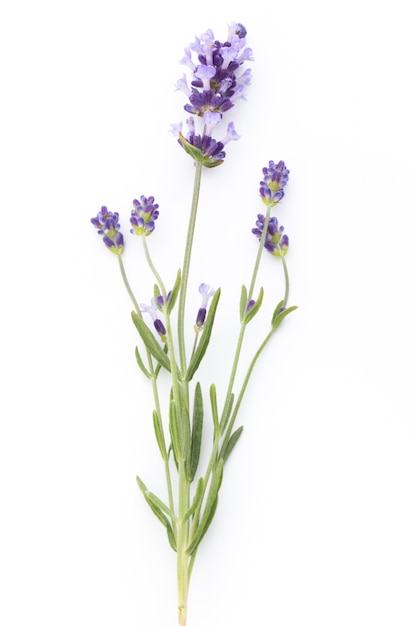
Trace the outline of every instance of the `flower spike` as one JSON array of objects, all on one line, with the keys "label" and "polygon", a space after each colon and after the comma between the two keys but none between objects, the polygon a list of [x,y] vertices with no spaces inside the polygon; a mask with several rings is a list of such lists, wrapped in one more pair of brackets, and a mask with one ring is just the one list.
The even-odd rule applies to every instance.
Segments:
[{"label": "flower spike", "polygon": [[121,255],[124,249],[124,240],[123,235],[120,231],[119,216],[117,212],[108,211],[107,207],[103,206],[96,217],[91,218],[91,222],[94,227],[98,229],[98,234],[103,236],[103,242],[110,251],[115,254]]},{"label": "flower spike", "polygon": [[247,61],[253,61],[252,49],[246,47],[246,28],[238,23],[233,23],[229,26],[228,39],[223,43],[215,39],[212,31],[208,30],[185,49],[185,56],[181,62],[192,71],[192,79],[189,86],[185,74],[176,84],[177,89],[183,91],[189,100],[184,108],[187,112],[203,121],[204,127],[201,134],[195,132],[193,118],[187,122],[189,130],[187,135],[182,134],[181,125],[176,126],[174,132],[180,144],[193,159],[202,162],[205,167],[213,167],[221,164],[225,157],[224,146],[228,141],[238,139],[238,135],[230,123],[225,140],[218,141],[212,137],[212,131],[239,99],[245,99],[245,89],[250,83],[252,70],[248,69],[240,73],[241,66]]},{"label": "flower spike", "polygon": [[153,195],[148,198],[144,196],[140,196],[140,201],[136,199],[133,202],[133,208],[131,212],[131,216],[130,221],[132,228],[130,232],[139,236],[149,236],[153,231],[155,227],[155,222],[159,215],[159,210],[158,212],[159,205],[155,203]]},{"label": "flower spike", "polygon": [[[289,242],[288,236],[284,232],[284,226],[278,226],[278,222],[276,217],[272,217],[269,219],[266,236],[264,245],[265,249],[275,256],[279,256],[281,257],[285,256],[288,250]],[[256,223],[256,227],[252,229],[252,233],[255,234],[258,239],[261,240],[265,222],[265,216],[261,214],[258,214],[258,218]]]},{"label": "flower spike", "polygon": [[289,172],[285,165],[284,161],[279,161],[276,165],[273,161],[269,161],[268,167],[264,167],[262,171],[264,175],[264,179],[260,183],[260,194],[263,201],[267,206],[275,206],[284,197],[284,193],[283,189],[288,182]]}]

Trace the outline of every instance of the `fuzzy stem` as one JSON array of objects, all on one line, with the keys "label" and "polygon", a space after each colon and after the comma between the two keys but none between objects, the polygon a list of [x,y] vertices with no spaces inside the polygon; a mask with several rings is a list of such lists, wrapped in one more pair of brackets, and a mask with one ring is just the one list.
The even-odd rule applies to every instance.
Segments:
[{"label": "fuzzy stem", "polygon": [[185,377],[187,367],[186,362],[186,356],[184,330],[185,322],[184,318],[185,314],[185,304],[193,241],[196,221],[201,180],[202,168],[203,166],[201,162],[195,162],[195,174],[194,185],[190,215],[181,277],[181,284],[179,297],[178,320],[178,329],[179,351],[180,364],[182,376]]}]

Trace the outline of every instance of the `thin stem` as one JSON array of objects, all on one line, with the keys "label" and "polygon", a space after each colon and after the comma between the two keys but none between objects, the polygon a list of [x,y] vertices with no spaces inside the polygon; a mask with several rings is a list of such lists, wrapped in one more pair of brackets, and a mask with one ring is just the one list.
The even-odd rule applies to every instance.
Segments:
[{"label": "thin stem", "polygon": [[165,303],[167,294],[164,284],[161,277],[156,268],[151,258],[146,238],[145,236],[142,236],[142,240],[145,256],[148,264],[157,282],[159,287]]},{"label": "thin stem", "polygon": [[130,285],[126,274],[121,254],[118,254],[117,257],[119,262],[119,266],[124,284],[130,298],[132,302],[136,312],[138,316],[142,317],[141,311]]},{"label": "thin stem", "polygon": [[189,507],[189,484],[185,467],[185,459],[180,459],[178,468],[179,474],[179,498],[177,546],[177,577],[178,599],[178,618],[179,626],[185,626],[186,622],[188,597],[189,577],[188,565],[189,561],[189,556],[187,552],[189,533],[189,523],[188,519],[184,519]]},{"label": "thin stem", "polygon": [[182,376],[185,377],[187,367],[186,362],[186,356],[184,330],[185,303],[190,265],[192,248],[196,221],[201,180],[202,168],[203,166],[201,162],[195,162],[195,175],[191,209],[189,219],[188,229],[182,270],[180,292],[179,297],[178,320],[178,330],[179,352],[180,364]]},{"label": "thin stem", "polygon": [[281,256],[283,266],[285,281],[285,290],[283,307],[286,307],[287,305],[289,294],[289,279],[288,270],[285,258],[283,255],[282,258]]},{"label": "thin stem", "polygon": [[[155,408],[160,419],[161,413],[158,389],[156,382],[156,376],[154,366],[151,355],[148,349],[146,348],[148,362],[149,372],[151,376],[153,395],[154,396]],[[118,255],[119,266],[124,284],[127,291],[137,314],[142,318],[142,314],[132,289],[128,280],[121,255]],[[172,513],[175,513],[174,506],[172,485],[172,481],[170,472],[168,456],[165,450],[164,460],[164,464],[167,487],[169,502]]]},{"label": "thin stem", "polygon": [[[226,426],[227,412],[235,380],[241,350],[247,325],[244,317],[241,324],[237,343],[228,387],[226,394],[221,421],[221,432],[223,432]],[[247,300],[249,302],[252,298],[259,269],[262,254],[269,224],[271,207],[268,205],[261,237],[255,262],[252,274]]]},{"label": "thin stem", "polygon": [[251,375],[257,361],[260,355],[271,338],[275,331],[273,328],[268,334],[258,349],[253,358],[251,362],[243,382],[241,390],[238,397],[228,424],[227,431],[224,438],[222,448],[220,452],[220,456],[221,456],[230,438],[232,432],[233,426],[235,421],[245,392]]}]

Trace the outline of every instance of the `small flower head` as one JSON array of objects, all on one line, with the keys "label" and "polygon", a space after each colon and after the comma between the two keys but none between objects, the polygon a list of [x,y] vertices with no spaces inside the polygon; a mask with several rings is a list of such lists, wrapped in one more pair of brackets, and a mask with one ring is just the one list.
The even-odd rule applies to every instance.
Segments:
[{"label": "small flower head", "polygon": [[164,343],[167,341],[166,334],[166,330],[164,325],[162,321],[158,317],[157,306],[153,297],[151,300],[151,305],[143,304],[140,305],[141,311],[147,313],[151,316],[153,323],[155,329]]},{"label": "small flower head", "polygon": [[108,211],[107,207],[103,206],[96,217],[91,218],[91,222],[94,227],[98,229],[98,234],[103,237],[103,242],[112,253],[120,255],[124,249],[124,240],[123,235],[120,231],[119,216],[117,212]]},{"label": "small flower head", "polygon": [[130,222],[132,227],[130,232],[140,236],[149,236],[153,231],[155,227],[155,222],[159,215],[159,210],[158,212],[159,205],[155,203],[155,199],[151,196],[147,198],[141,195],[140,200],[133,200],[133,208],[131,212]]},{"label": "small flower head", "polygon": [[201,304],[197,315],[195,327],[195,331],[199,332],[204,325],[205,320],[207,311],[208,302],[210,298],[214,295],[215,291],[209,285],[202,283],[199,287],[199,291],[202,297]]},{"label": "small flower head", "polygon": [[[276,217],[271,217],[268,223],[266,236],[264,246],[272,255],[281,257],[285,256],[288,250],[289,243],[288,236],[283,232],[285,227],[281,226],[279,228]],[[256,223],[256,227],[252,229],[252,233],[260,240],[261,240],[265,222],[265,216],[261,214],[258,214],[258,218]]]},{"label": "small flower head", "polygon": [[284,188],[288,181],[289,171],[286,167],[284,161],[280,161],[276,165],[273,161],[269,161],[268,167],[263,168],[264,179],[260,183],[260,194],[263,201],[267,206],[275,206],[284,196]]}]

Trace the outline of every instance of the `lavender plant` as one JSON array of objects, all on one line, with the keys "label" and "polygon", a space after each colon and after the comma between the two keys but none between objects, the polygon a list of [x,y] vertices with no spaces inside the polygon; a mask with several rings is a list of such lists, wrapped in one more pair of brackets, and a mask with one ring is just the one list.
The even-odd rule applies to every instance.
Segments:
[{"label": "lavender plant", "polygon": [[[201,305],[197,312],[194,327],[189,328],[185,322],[187,291],[202,174],[203,168],[213,168],[222,164],[226,158],[225,145],[239,138],[232,121],[228,123],[226,135],[219,141],[216,136],[219,124],[244,96],[251,77],[251,69],[244,69],[247,62],[253,60],[252,50],[246,46],[246,28],[238,23],[231,23],[226,42],[220,43],[209,29],[186,48],[182,63],[191,73],[190,85],[185,75],[177,82],[177,88],[183,91],[188,99],[183,109],[189,114],[184,134],[182,123],[173,126],[172,130],[182,148],[194,161],[194,186],[182,267],[178,270],[173,287],[169,292],[151,257],[148,242],[159,216],[159,207],[153,196],[133,200],[130,220],[131,234],[140,237],[148,267],[155,280],[154,292],[149,304],[139,304],[130,286],[123,262],[125,240],[120,228],[118,213],[110,211],[104,206],[91,221],[107,248],[117,257],[122,277],[133,306],[132,319],[139,335],[140,345],[135,351],[137,364],[150,385],[154,397],[153,425],[166,479],[166,494],[157,496],[137,476],[137,483],[149,507],[165,528],[170,546],[177,553],[178,622],[180,626],[186,626],[189,583],[198,549],[215,515],[225,464],[241,435],[244,426],[236,426],[237,417],[253,370],[262,352],[286,316],[297,307],[288,305],[289,279],[285,257],[289,246],[288,236],[270,211],[283,200],[289,172],[283,161],[270,161],[263,169],[259,193],[266,212],[258,214],[252,232],[259,241],[250,282],[242,287],[239,307],[240,327],[225,398],[219,403],[215,383],[208,386],[209,408],[204,406],[202,384],[194,379],[209,345],[220,297],[220,288],[215,289],[204,283],[199,286]],[[263,287],[255,298],[255,289],[263,248],[275,256],[282,266],[285,280],[285,292],[272,313],[270,325],[251,361],[240,386],[236,389],[236,379],[247,326],[257,314],[263,303]],[[211,450],[206,467],[200,469],[200,454],[203,436],[203,418],[209,412],[213,424],[208,443]],[[161,407],[159,382],[167,377],[171,380],[166,415]],[[191,352],[187,355],[187,340],[191,334],[195,335]]]}]

